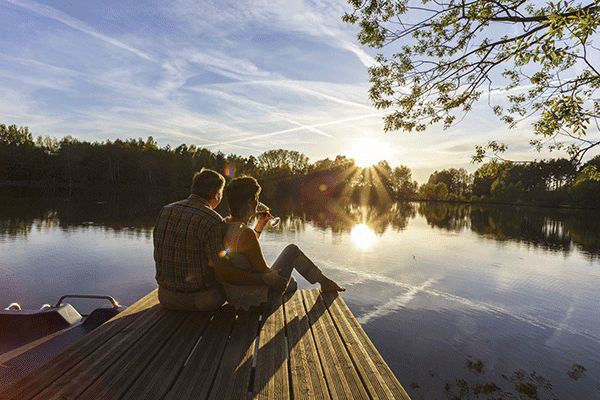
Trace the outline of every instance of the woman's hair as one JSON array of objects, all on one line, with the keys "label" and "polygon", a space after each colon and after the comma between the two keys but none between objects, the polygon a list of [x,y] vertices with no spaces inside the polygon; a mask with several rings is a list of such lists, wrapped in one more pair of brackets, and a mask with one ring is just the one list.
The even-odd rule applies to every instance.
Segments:
[{"label": "woman's hair", "polygon": [[215,197],[218,191],[222,189],[225,183],[224,177],[216,171],[210,169],[202,168],[200,171],[195,173],[192,182],[191,189],[191,193],[196,195],[208,201]]},{"label": "woman's hair", "polygon": [[256,179],[249,176],[242,176],[233,179],[227,184],[225,192],[231,215],[235,217],[241,217],[246,214],[248,205],[248,200],[254,199],[256,195],[260,193],[261,188]]}]

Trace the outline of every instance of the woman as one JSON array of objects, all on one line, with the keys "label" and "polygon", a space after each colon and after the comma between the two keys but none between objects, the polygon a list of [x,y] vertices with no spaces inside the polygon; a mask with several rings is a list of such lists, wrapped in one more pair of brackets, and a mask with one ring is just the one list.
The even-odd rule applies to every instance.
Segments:
[{"label": "woman", "polygon": [[[277,270],[281,276],[287,280],[287,292],[296,290],[297,284],[290,276],[294,268],[306,279],[311,283],[320,283],[322,292],[342,291],[346,290],[332,280],[326,277],[312,261],[295,245],[291,244],[286,247],[270,268],[265,260],[258,239],[266,224],[273,216],[260,214],[256,226],[253,230],[248,225],[249,220],[255,215],[261,188],[256,179],[249,177],[239,177],[230,181],[225,190],[231,215],[227,218],[227,228],[224,239],[227,256],[232,265],[242,269],[254,272],[265,273]],[[223,283],[227,297],[228,302],[237,308],[245,309],[263,306],[271,301],[273,297],[281,295],[267,286],[241,286]]]}]

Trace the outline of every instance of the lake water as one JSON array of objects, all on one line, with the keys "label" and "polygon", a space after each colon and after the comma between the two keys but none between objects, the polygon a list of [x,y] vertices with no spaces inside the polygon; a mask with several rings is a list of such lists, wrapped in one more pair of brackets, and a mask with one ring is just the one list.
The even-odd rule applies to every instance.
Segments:
[{"label": "lake water", "polygon": [[[279,227],[265,232],[261,238],[267,260],[272,262],[287,243],[295,243],[325,271],[347,288],[344,299],[405,388],[414,399],[460,398],[478,398],[600,399],[600,217],[599,213],[526,207],[401,203],[373,207],[334,203],[312,208],[294,209],[271,200],[267,203],[283,218]],[[25,193],[0,193],[0,307],[15,301],[28,308],[55,302],[64,293],[107,293],[125,304],[130,304],[155,287],[151,229],[160,205],[176,197],[111,194],[73,196]],[[73,302],[80,310],[88,311],[93,303]],[[309,284],[298,278],[301,287]]]}]

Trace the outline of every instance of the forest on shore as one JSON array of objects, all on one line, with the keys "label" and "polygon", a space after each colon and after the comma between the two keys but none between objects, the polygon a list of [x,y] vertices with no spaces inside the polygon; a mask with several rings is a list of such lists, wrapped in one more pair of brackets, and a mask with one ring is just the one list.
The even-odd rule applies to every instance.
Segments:
[{"label": "forest on shore", "polygon": [[484,163],[472,175],[460,167],[433,171],[426,183],[420,185],[413,180],[410,168],[403,166],[391,167],[385,160],[369,168],[359,168],[350,157],[341,156],[310,162],[307,156],[297,151],[280,149],[268,150],[257,156],[242,157],[184,144],[174,147],[169,146],[159,147],[153,137],[99,142],[83,141],[67,135],[60,139],[44,136],[34,136],[27,127],[0,124],[0,183],[4,186],[33,186],[90,189],[118,189],[186,191],[194,172],[204,167],[219,171],[229,178],[245,174],[257,177],[263,186],[264,194],[270,197],[292,197],[301,202],[326,201],[333,198],[372,202],[410,200],[488,202],[593,208],[600,208],[600,155],[580,165],[564,158],[545,160],[523,163],[495,160]]}]

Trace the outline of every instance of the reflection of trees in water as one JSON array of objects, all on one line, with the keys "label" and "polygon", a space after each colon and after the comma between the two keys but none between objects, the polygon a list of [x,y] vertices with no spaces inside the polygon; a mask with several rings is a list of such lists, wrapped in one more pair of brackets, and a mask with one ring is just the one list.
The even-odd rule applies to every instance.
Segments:
[{"label": "reflection of trees in water", "polygon": [[[434,228],[457,232],[469,229],[473,232],[500,241],[513,241],[545,249],[569,253],[574,245],[593,259],[600,256],[600,212],[590,211],[490,205],[471,205],[436,202],[416,203],[398,202],[355,202],[348,198],[338,199],[331,197],[302,204],[295,198],[288,197],[284,198],[263,199],[283,221],[277,229],[296,232],[304,230],[306,222],[323,229],[330,229],[335,233],[350,232],[356,224],[365,224],[377,234],[382,234],[390,227],[396,231],[405,229],[409,220],[415,217],[417,211]],[[73,227],[83,230],[92,226],[139,236],[151,237],[152,226],[160,207],[169,202],[185,198],[186,194],[162,193],[105,192],[65,195],[32,192],[0,193],[0,235],[10,237],[27,236],[34,230],[52,229],[58,226],[65,231]],[[227,215],[227,206],[223,202],[218,210],[222,215]]]},{"label": "reflection of trees in water", "polygon": [[496,240],[510,240],[546,249],[568,253],[572,250],[572,246],[575,245],[593,258],[600,256],[600,230],[597,221],[598,213],[587,211],[540,209],[528,207],[479,207],[473,206],[471,213],[471,227],[473,231],[483,235],[490,235]]},{"label": "reflection of trees in water", "polygon": [[43,206],[35,199],[22,198],[2,195],[0,198],[0,237],[6,237],[11,238],[28,236],[33,231],[42,231],[56,227],[59,221],[55,210]]},{"label": "reflection of trees in water", "polygon": [[415,204],[403,202],[396,203],[372,204],[360,205],[360,203],[346,202],[332,200],[322,204],[315,204],[303,207],[290,205],[286,207],[278,203],[272,203],[280,206],[272,206],[282,218],[281,229],[288,229],[299,230],[304,229],[304,224],[308,222],[322,229],[330,229],[335,233],[350,232],[356,224],[365,224],[377,234],[383,234],[389,226],[396,231],[405,229],[409,220],[416,215]]},{"label": "reflection of trees in water", "polygon": [[418,212],[421,216],[425,217],[427,222],[430,226],[451,231],[460,232],[470,227],[470,210],[469,206],[438,202],[424,202],[419,204]]},{"label": "reflection of trees in water", "polygon": [[593,258],[600,256],[600,213],[587,210],[563,210],[542,208],[488,205],[473,205],[442,203],[420,203],[418,210],[419,214],[425,218],[430,226],[446,230],[458,232],[468,228],[480,235],[492,238],[498,241],[513,241],[530,245],[534,247],[569,253],[574,245]]},{"label": "reflection of trees in water", "polygon": [[395,230],[402,230],[406,228],[409,220],[414,218],[416,215],[416,205],[411,203],[401,202],[399,203],[395,203],[392,208],[392,212],[387,215],[388,221],[390,225]]},{"label": "reflection of trees in water", "polygon": [[[139,236],[151,237],[152,229],[157,214],[161,206],[187,196],[174,194],[160,195],[115,192],[106,193],[65,196],[32,194],[5,195],[0,196],[0,234],[10,237],[27,236],[34,229],[47,229],[59,227],[65,231],[73,228],[82,229],[97,229],[102,228]],[[330,199],[326,202],[302,206],[295,203],[293,199],[264,199],[272,207],[273,213],[282,219],[280,226],[275,229],[293,232],[303,231],[307,222],[324,229],[330,229],[336,233],[350,232],[355,225],[362,223],[367,225],[378,234],[383,234],[388,227],[397,230],[405,229],[409,220],[415,216],[415,206],[410,203],[359,204],[348,201],[338,201]],[[223,215],[227,215],[226,203],[222,203],[217,210]]]},{"label": "reflection of trees in water", "polygon": [[570,231],[573,242],[577,244],[581,249],[593,258],[600,256],[600,213],[592,211],[581,211],[577,217],[567,219],[565,222],[565,227]]},{"label": "reflection of trees in water", "polygon": [[27,192],[3,193],[0,197],[0,236],[12,238],[29,236],[32,231],[44,231],[58,227],[64,231],[68,231],[75,227],[79,229],[103,229],[135,236],[150,238],[155,217],[161,206],[172,199],[165,200],[164,196],[142,195],[135,193],[102,193],[68,196],[52,194],[43,194]]},{"label": "reflection of trees in water", "polygon": [[5,216],[6,210],[0,213],[0,237],[5,236],[9,238],[24,237],[28,236],[33,231],[46,231],[59,225],[59,222],[56,211],[47,210],[40,215],[32,216],[15,217],[11,216]]},{"label": "reflection of trees in water", "polygon": [[548,215],[548,210],[539,211],[535,209],[514,207],[499,207],[492,209],[481,207],[473,207],[471,214],[471,225],[474,232],[486,236],[492,236],[495,240],[502,241],[510,240],[531,245],[535,248],[539,247],[550,250],[570,252],[572,243],[569,231],[563,228],[565,223],[554,216]]}]

